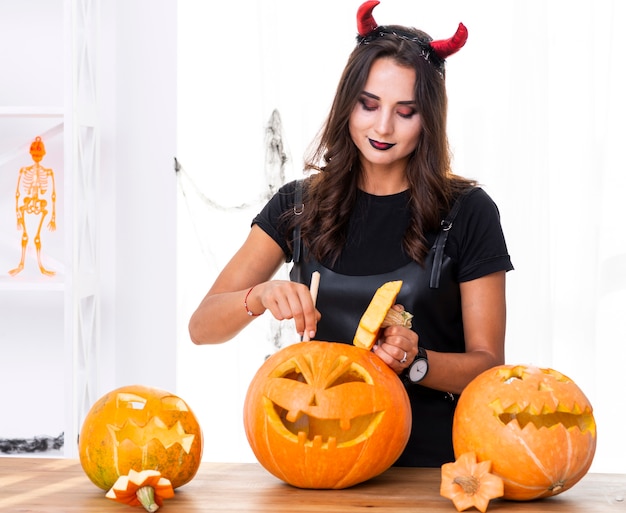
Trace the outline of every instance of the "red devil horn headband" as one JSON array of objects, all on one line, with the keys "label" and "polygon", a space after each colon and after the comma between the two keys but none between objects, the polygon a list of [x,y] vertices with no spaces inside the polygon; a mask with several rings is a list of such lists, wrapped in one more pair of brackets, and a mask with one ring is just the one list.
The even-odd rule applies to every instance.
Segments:
[{"label": "red devil horn headband", "polygon": [[[444,40],[431,41],[422,43],[430,46],[430,47],[440,59],[444,59],[453,54],[463,47],[467,40],[468,36],[467,28],[461,23],[460,23],[456,32],[451,38]],[[384,27],[380,27],[375,20],[372,14],[373,9],[380,3],[379,0],[370,0],[363,3],[359,8],[357,12],[357,24],[358,34],[360,38],[365,38],[377,29],[381,29],[380,35],[385,35]],[[415,42],[421,42],[415,39]]]},{"label": "red devil horn headband", "polygon": [[358,34],[364,37],[372,31],[376,29],[378,25],[372,15],[373,10],[380,2],[377,0],[370,0],[363,3],[359,8],[357,12],[357,24]]},{"label": "red devil horn headband", "polygon": [[465,45],[468,37],[468,32],[466,27],[460,22],[456,32],[450,39],[433,41],[429,44],[437,54],[440,57],[444,59],[450,55],[455,53]]}]

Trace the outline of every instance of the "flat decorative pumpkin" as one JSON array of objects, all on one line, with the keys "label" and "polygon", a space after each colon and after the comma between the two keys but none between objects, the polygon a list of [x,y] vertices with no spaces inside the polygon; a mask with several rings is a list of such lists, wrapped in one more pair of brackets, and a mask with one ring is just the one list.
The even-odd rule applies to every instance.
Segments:
[{"label": "flat decorative pumpkin", "polygon": [[591,404],[579,387],[568,377],[554,370],[521,365],[501,365],[488,370],[476,377],[461,394],[455,413],[453,425],[453,441],[455,457],[467,452],[475,452],[478,461],[492,461],[492,473],[501,477],[504,484],[504,498],[514,500],[530,500],[556,495],[572,487],[587,473],[594,457],[596,445],[596,425]]},{"label": "flat decorative pumpkin", "polygon": [[249,386],[244,407],[244,426],[249,443],[260,464],[278,478],[296,487],[322,489],[336,489],[345,488],[367,480],[387,470],[399,456],[407,443],[411,428],[410,404],[404,386],[396,374],[372,352],[348,344],[312,341],[298,343],[285,347],[267,359],[257,372]]},{"label": "flat decorative pumpkin", "polygon": [[95,485],[108,491],[120,476],[128,475],[129,471],[156,470],[176,488],[190,481],[195,475],[201,462],[203,446],[203,438],[200,426],[193,412],[181,398],[169,392],[140,385],[122,387],[105,394],[92,406],[83,423],[79,438],[79,455],[82,468]]},{"label": "flat decorative pumpkin", "polygon": [[455,462],[446,463],[442,465],[442,474],[440,492],[442,496],[451,500],[458,511],[462,511],[474,507],[482,513],[486,512],[490,500],[503,496],[503,483],[501,478],[490,473],[491,467],[491,461],[477,462],[475,453],[462,453]]},{"label": "flat decorative pumpkin", "polygon": [[112,488],[107,492],[106,497],[115,501],[132,506],[143,506],[146,511],[153,513],[159,509],[163,504],[163,500],[174,497],[174,490],[169,480],[161,476],[160,472],[153,470],[144,470],[137,472],[131,469],[128,475],[120,476],[114,484]]}]

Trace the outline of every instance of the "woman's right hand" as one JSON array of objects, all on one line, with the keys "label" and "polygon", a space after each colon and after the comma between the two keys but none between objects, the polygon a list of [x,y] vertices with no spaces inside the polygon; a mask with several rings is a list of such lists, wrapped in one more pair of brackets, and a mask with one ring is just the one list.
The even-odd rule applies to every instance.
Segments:
[{"label": "woman's right hand", "polygon": [[190,318],[189,329],[191,340],[197,344],[211,344],[222,343],[231,339],[254,319],[253,315],[262,314],[268,309],[277,320],[294,319],[296,331],[303,336],[306,332],[310,338],[315,334],[317,322],[321,317],[320,313],[316,310],[309,290],[305,285],[285,280],[271,280],[285,262],[285,255],[281,247],[258,226],[254,225],[244,243],[220,273],[210,289]]},{"label": "woman's right hand", "polygon": [[311,340],[315,335],[317,323],[322,316],[315,307],[310,291],[306,285],[285,280],[271,280],[255,286],[251,290],[247,301],[249,309],[255,313],[261,313],[266,310],[270,311],[274,318],[280,321],[294,319],[296,332],[302,337],[306,333]]}]

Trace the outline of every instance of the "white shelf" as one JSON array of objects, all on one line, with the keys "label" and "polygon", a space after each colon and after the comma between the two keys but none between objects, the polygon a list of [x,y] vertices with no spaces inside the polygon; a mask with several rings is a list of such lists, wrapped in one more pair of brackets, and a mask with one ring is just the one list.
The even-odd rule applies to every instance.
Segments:
[{"label": "white shelf", "polygon": [[[56,436],[62,431],[72,440],[75,429],[68,420],[75,406],[71,388],[66,384],[74,377],[73,354],[69,351],[73,346],[73,317],[68,298],[71,298],[72,266],[67,260],[74,241],[72,210],[72,150],[74,142],[69,131],[70,97],[67,91],[71,74],[70,68],[72,32],[64,30],[77,2],[62,0],[22,0],[0,10],[0,41],[6,49],[11,47],[12,27],[29,26],[29,36],[13,47],[3,62],[3,83],[0,107],[0,201],[2,216],[0,220],[0,307],[0,343],[5,353],[0,368],[0,379],[12,389],[20,390],[20,396],[8,394],[5,406],[13,411],[20,408],[20,416],[0,420],[0,438],[30,438],[41,435]],[[24,269],[15,276],[9,276],[9,270],[16,267],[20,260],[22,232],[16,222],[16,188],[21,168],[33,164],[28,150],[36,136],[45,141],[46,153],[41,165],[54,171],[57,232],[48,231],[50,212],[41,229],[43,263],[46,268],[57,272],[53,277],[39,273],[34,244],[37,231],[37,215],[27,216],[26,223],[29,238]],[[48,188],[46,197],[50,209],[52,189]],[[18,201],[24,202],[24,190]]]},{"label": "white shelf", "polygon": [[65,284],[63,280],[55,276],[44,281],[43,279],[40,281],[32,279],[26,280],[22,280],[11,278],[0,277],[0,292],[29,292],[48,291],[63,292],[65,289]]},{"label": "white shelf", "polygon": [[0,117],[16,117],[39,118],[62,118],[64,115],[64,108],[61,106],[0,106]]}]

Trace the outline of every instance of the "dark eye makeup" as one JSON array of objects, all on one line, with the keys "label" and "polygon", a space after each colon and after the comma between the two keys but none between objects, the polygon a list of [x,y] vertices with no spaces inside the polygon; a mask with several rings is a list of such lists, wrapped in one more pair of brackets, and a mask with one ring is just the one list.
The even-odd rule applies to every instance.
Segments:
[{"label": "dark eye makeup", "polygon": [[[378,102],[368,96],[361,96],[358,101],[364,110],[369,112],[374,111],[378,108]],[[397,109],[398,115],[403,118],[409,119],[414,116],[418,112],[414,106],[401,104]]]}]

